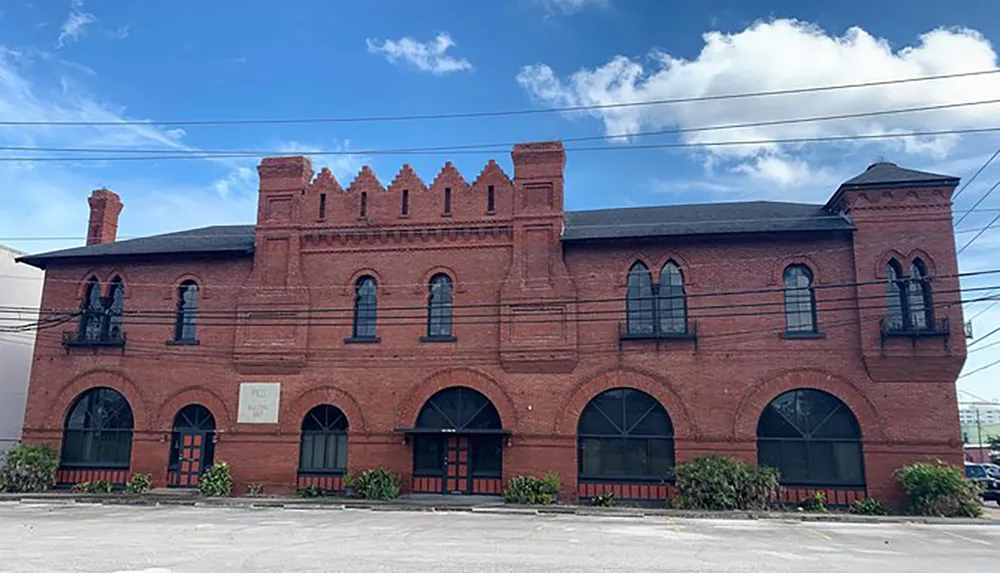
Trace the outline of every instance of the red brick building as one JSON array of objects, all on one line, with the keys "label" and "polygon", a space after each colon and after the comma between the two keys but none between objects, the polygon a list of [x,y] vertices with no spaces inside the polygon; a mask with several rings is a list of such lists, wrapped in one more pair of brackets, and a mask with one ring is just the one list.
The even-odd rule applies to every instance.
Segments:
[{"label": "red brick building", "polygon": [[932,456],[961,464],[962,454],[954,384],[966,355],[950,200],[958,179],[877,163],[839,187],[825,205],[755,202],[564,212],[564,152],[560,143],[516,145],[512,179],[492,160],[470,182],[449,163],[427,184],[406,164],[386,187],[367,167],[344,189],[325,168],[316,175],[305,157],[263,159],[256,226],[221,226],[115,242],[121,200],[109,190],[91,196],[87,247],[25,257],[21,261],[47,270],[42,308],[67,318],[64,324],[45,324],[39,332],[25,421],[25,440],[51,443],[62,451],[61,483],[150,472],[156,485],[190,486],[213,459],[230,461],[237,484],[261,483],[271,492],[314,484],[339,490],[343,474],[383,465],[401,474],[406,492],[496,493],[511,475],[555,471],[562,477],[564,499],[613,489],[619,498],[646,499],[667,496],[672,465],[712,451],[780,467],[789,497],[822,488],[830,502],[845,503],[863,494],[889,500],[896,496],[892,472],[907,462]]}]

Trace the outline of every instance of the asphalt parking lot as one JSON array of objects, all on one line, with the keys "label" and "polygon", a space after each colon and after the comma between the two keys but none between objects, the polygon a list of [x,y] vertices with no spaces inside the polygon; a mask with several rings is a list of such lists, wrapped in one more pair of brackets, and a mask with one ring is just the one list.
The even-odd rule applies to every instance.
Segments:
[{"label": "asphalt parking lot", "polygon": [[507,515],[447,512],[396,512],[361,510],[317,510],[109,506],[81,504],[0,503],[0,572],[174,573],[191,572],[348,572],[616,572],[631,571],[737,572],[904,571],[908,572],[953,570],[994,571],[1000,561],[1000,525],[949,525],[809,523],[770,520],[740,521],[613,517]]}]

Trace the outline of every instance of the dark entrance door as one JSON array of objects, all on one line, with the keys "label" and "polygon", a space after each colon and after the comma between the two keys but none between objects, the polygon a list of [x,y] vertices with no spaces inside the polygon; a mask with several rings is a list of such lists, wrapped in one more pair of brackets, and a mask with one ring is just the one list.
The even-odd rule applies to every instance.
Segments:
[{"label": "dark entrance door", "polygon": [[502,458],[502,437],[504,433],[498,412],[489,399],[476,390],[463,387],[451,387],[438,392],[426,402],[418,415],[415,429],[405,430],[413,434],[413,489],[414,493],[461,494],[501,494]]},{"label": "dark entrance door", "polygon": [[214,456],[214,439],[215,425],[214,418],[208,409],[200,405],[189,405],[182,409],[175,418],[172,435],[170,457],[168,465],[168,486],[182,488],[197,487],[201,474],[212,465]]}]

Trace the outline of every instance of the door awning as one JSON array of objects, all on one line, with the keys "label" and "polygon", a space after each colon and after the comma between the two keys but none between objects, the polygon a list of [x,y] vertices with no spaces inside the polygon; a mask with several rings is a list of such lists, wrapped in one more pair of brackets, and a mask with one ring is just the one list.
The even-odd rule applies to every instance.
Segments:
[{"label": "door awning", "polygon": [[451,434],[474,435],[510,435],[510,431],[502,428],[494,429],[462,429],[462,430],[451,428],[396,428],[393,432],[409,435],[438,435]]}]

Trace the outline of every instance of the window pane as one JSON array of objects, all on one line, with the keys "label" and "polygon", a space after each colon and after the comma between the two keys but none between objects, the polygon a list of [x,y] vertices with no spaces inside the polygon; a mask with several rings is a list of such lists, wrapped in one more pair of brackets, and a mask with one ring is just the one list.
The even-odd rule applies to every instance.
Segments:
[{"label": "window pane", "polygon": [[414,437],[414,472],[422,472],[441,473],[443,470],[444,459],[443,440],[440,436],[421,436],[419,435]]},{"label": "window pane", "polygon": [[494,475],[499,476],[502,468],[502,436],[476,436],[470,438],[471,458],[471,472],[475,475],[481,476],[488,475]]},{"label": "window pane", "polygon": [[335,469],[342,470],[346,470],[347,465],[348,443],[348,437],[346,433],[340,433],[333,436],[336,443],[336,448],[335,465]]},{"label": "window pane", "polygon": [[626,298],[627,328],[629,334],[654,334],[654,301],[652,287],[652,280],[648,268],[640,263],[636,263],[629,272]]},{"label": "window pane", "polygon": [[354,336],[358,338],[376,338],[377,289],[376,281],[370,277],[362,277],[357,284],[356,291],[354,325]]},{"label": "window pane", "polygon": [[313,435],[303,434],[301,438],[300,455],[300,468],[304,470],[309,470],[313,469],[313,455],[314,441],[315,437]]}]

